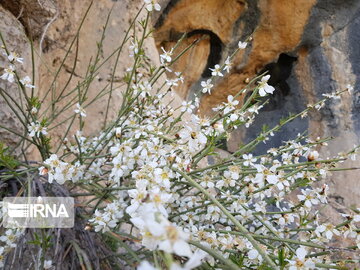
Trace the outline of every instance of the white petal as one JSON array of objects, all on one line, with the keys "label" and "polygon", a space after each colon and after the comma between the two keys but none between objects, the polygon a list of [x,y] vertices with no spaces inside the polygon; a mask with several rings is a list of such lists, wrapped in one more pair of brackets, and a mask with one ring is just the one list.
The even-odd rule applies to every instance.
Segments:
[{"label": "white petal", "polygon": [[147,222],[147,227],[151,233],[152,234],[155,236],[160,236],[164,234],[165,232],[165,228],[158,223],[154,221],[147,221],[146,224]]},{"label": "white petal", "polygon": [[253,249],[249,251],[248,254],[248,258],[251,260],[253,260],[257,258],[259,254],[257,250]]},{"label": "white petal", "polygon": [[159,249],[167,252],[172,253],[172,249],[171,244],[169,240],[164,240],[166,241],[162,241],[159,245]]},{"label": "white petal", "polygon": [[[160,11],[161,9],[161,7],[157,2],[154,6],[154,7],[156,11]],[[172,60],[168,61],[169,62]]]},{"label": "white petal", "polygon": [[307,255],[307,252],[305,248],[301,247],[296,250],[296,254],[298,258],[298,259],[303,260],[304,260],[306,255]]},{"label": "white petal", "polygon": [[264,87],[266,92],[270,94],[272,94],[274,92],[275,88],[273,86],[266,84]]},{"label": "white petal", "polygon": [[266,93],[263,87],[262,86],[259,90],[259,94],[262,98],[263,97],[267,94]]},{"label": "white petal", "polygon": [[174,253],[175,253],[180,256],[186,256],[190,258],[192,256],[192,252],[190,247],[188,243],[183,240],[179,240],[174,243]]},{"label": "white petal", "polygon": [[262,77],[261,80],[263,82],[267,82],[269,80],[270,76],[271,75],[266,75]]},{"label": "white petal", "polygon": [[267,179],[267,181],[271,184],[276,184],[278,181],[278,177],[275,175],[268,175],[266,179]]},{"label": "white petal", "polygon": [[201,266],[201,260],[206,257],[207,253],[204,251],[199,249],[197,250],[196,250],[194,254],[190,257],[189,261],[185,264],[185,268],[188,269],[192,269],[198,267],[200,264]]},{"label": "white petal", "polygon": [[325,234],[327,239],[331,240],[333,236],[333,233],[330,231],[326,231],[326,233]]},{"label": "white petal", "polygon": [[247,42],[243,42],[239,41],[238,46],[240,49],[245,49],[247,45]]}]

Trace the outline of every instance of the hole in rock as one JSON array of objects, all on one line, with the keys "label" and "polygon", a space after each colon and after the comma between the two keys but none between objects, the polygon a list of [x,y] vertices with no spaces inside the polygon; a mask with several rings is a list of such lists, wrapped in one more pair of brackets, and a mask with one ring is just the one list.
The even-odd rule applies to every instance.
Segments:
[{"label": "hole in rock", "polygon": [[211,76],[211,72],[210,68],[212,68],[221,61],[221,54],[223,46],[223,44],[219,37],[216,34],[209,30],[201,29],[197,29],[199,30],[194,30],[188,33],[186,37],[190,37],[196,35],[208,35],[210,39],[210,50],[209,55],[207,60],[207,64],[201,76],[201,77],[206,78],[212,77]]}]

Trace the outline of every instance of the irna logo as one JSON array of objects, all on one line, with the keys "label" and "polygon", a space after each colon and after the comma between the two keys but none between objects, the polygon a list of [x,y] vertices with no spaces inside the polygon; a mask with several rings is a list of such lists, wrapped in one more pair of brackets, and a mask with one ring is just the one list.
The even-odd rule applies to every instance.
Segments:
[{"label": "irna logo", "polygon": [[5,197],[3,203],[4,223],[4,227],[9,228],[71,228],[74,224],[74,199],[67,197]]}]

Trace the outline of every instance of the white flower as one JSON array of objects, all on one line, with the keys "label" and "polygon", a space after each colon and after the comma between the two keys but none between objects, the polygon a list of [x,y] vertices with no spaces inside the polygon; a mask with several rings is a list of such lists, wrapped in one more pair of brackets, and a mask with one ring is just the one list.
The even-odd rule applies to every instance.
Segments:
[{"label": "white flower", "polygon": [[214,222],[215,222],[219,221],[221,212],[220,208],[216,206],[212,205],[211,205],[207,207],[207,213],[205,217],[205,218]]},{"label": "white flower", "polygon": [[189,113],[193,113],[192,112],[195,108],[195,107],[190,100],[189,102],[184,101],[182,103],[181,112],[185,112],[185,111]]},{"label": "white flower", "polygon": [[298,199],[303,202],[304,202],[304,205],[309,208],[313,205],[317,205],[319,202],[319,201],[316,194],[313,190],[309,189],[305,189],[307,190],[301,190],[301,191],[303,195],[297,195]]},{"label": "white flower", "polygon": [[347,86],[346,84],[346,89],[350,95],[351,94],[352,94],[354,90],[354,89],[353,85],[349,84]]},{"label": "white flower", "polygon": [[145,5],[146,9],[150,12],[154,10],[159,11],[161,10],[161,7],[156,1],[152,0],[144,0]]},{"label": "white flower", "polygon": [[175,72],[175,74],[180,82],[183,83],[184,83],[184,77],[182,76],[182,72]]},{"label": "white flower", "polygon": [[167,202],[171,199],[172,195],[168,193],[160,191],[160,187],[156,187],[149,191],[150,196],[149,200],[152,201],[159,211],[159,212],[165,216],[167,215],[167,212],[164,206]]},{"label": "white flower", "polygon": [[83,177],[84,173],[85,166],[77,162],[73,165],[69,164],[58,159],[57,154],[53,154],[48,158],[44,162],[47,168],[43,167],[40,167],[39,170],[40,175],[44,175],[48,174],[48,182],[51,183],[55,180],[60,184],[63,184],[66,180],[70,180],[75,182]]},{"label": "white flower", "polygon": [[171,87],[172,86],[178,86],[178,79],[176,78],[174,79],[167,79],[165,80],[167,85]]},{"label": "white flower", "polygon": [[173,175],[171,170],[164,168],[157,168],[154,170],[155,182],[157,183],[161,186],[166,188],[169,189],[170,187],[170,179]]},{"label": "white flower", "polygon": [[123,159],[121,154],[117,155],[112,161],[112,162],[114,166],[112,169],[110,176],[110,178],[114,180],[117,183],[119,183],[121,177],[128,174],[129,170],[128,164],[125,163],[127,162]]},{"label": "white flower", "polygon": [[279,177],[275,174],[268,174],[266,177],[267,182],[270,184],[277,185],[279,181]]},{"label": "white flower", "polygon": [[325,204],[327,203],[327,199],[329,188],[330,187],[326,184],[323,184],[321,188],[317,189],[317,195],[320,201],[320,202]]},{"label": "white flower", "polygon": [[14,52],[10,52],[10,54],[8,56],[8,60],[11,62],[15,61],[19,63],[23,64],[23,58],[20,58],[18,54]]},{"label": "white flower", "polygon": [[133,57],[138,54],[139,50],[137,41],[135,39],[135,44],[134,41],[131,41],[131,45],[129,47],[130,54],[128,55],[131,57]]},{"label": "white flower", "polygon": [[228,103],[225,103],[224,115],[225,114],[226,114],[235,109],[235,105],[236,107],[239,103],[239,101],[234,99],[235,98],[231,95],[230,94],[227,98]]},{"label": "white flower", "polygon": [[286,179],[288,178],[282,177],[280,177],[284,175],[282,175],[277,177],[279,178],[277,179],[278,181],[276,184],[276,185],[279,190],[283,190],[285,188],[290,186],[290,184],[288,180]]},{"label": "white flower", "polygon": [[14,71],[15,69],[13,65],[10,65],[8,68],[4,69],[4,71],[5,73],[0,77],[1,79],[9,81],[11,83],[15,82],[14,81],[14,77],[15,75]]},{"label": "white flower", "polygon": [[73,111],[77,114],[79,114],[83,117],[86,117],[86,112],[78,102],[76,105],[77,109],[76,109]]},{"label": "white flower", "polygon": [[47,135],[46,127],[42,126],[38,121],[34,122],[31,122],[29,126],[28,127],[28,133],[30,137],[34,137],[34,136],[38,137],[41,135],[39,134]]},{"label": "white flower", "polygon": [[334,92],[330,93],[323,94],[321,95],[329,99],[340,99],[339,93],[337,92]]},{"label": "white flower", "polygon": [[214,85],[210,83],[213,81],[210,79],[206,80],[208,81],[202,81],[201,84],[202,88],[203,86],[202,93],[207,93],[211,94],[211,89],[213,86]]},{"label": "white flower", "polygon": [[209,69],[213,72],[212,73],[211,72],[212,76],[218,76],[223,77],[223,74],[221,73],[221,69],[220,65],[216,64],[214,67],[214,69],[210,69],[212,68]]},{"label": "white flower", "polygon": [[315,264],[312,260],[311,258],[306,258],[307,252],[303,247],[301,247],[296,250],[296,254],[297,258],[294,260],[289,261],[290,266],[289,269],[290,270],[300,270],[315,269]]},{"label": "white flower", "polygon": [[24,77],[24,78],[20,80],[21,84],[23,84],[25,87],[30,88],[35,88],[35,86],[31,84],[31,80],[29,76],[28,76]]},{"label": "white flower", "polygon": [[49,158],[44,161],[44,165],[45,164],[52,167],[57,167],[59,166],[61,161],[59,160],[57,155],[56,154],[52,154]]},{"label": "white flower", "polygon": [[239,41],[238,46],[240,49],[245,49],[247,46],[247,42],[245,42]]},{"label": "white flower", "polygon": [[230,122],[234,122],[239,119],[239,115],[235,114],[237,113],[232,113],[229,118],[228,120],[228,124]]},{"label": "white flower", "polygon": [[331,240],[334,234],[338,236],[340,235],[340,233],[333,224],[327,223],[326,223],[319,226],[315,229],[315,233],[319,236],[323,233],[324,233],[326,238],[329,240]]},{"label": "white flower", "polygon": [[185,128],[181,130],[180,134],[181,142],[183,143],[187,143],[189,148],[190,153],[191,152],[195,152],[199,150],[199,149],[207,143],[207,138],[204,134],[204,133],[198,130],[195,130],[188,126],[188,127]]},{"label": "white flower", "polygon": [[38,112],[38,109],[36,107],[32,107],[32,109],[30,111],[31,114],[34,115]]},{"label": "white flower", "polygon": [[110,215],[110,214],[104,212],[104,213],[101,212],[97,209],[96,208],[94,215],[95,216],[94,218],[89,220],[89,222],[93,223],[95,226],[95,232],[97,232],[101,231],[104,233],[111,230],[110,229],[110,228],[114,228],[116,226],[116,222]]},{"label": "white flower", "polygon": [[208,176],[210,175],[205,175],[202,179],[202,181],[200,183],[201,186],[205,188],[213,188],[215,185],[213,181],[212,177]]},{"label": "white flower", "polygon": [[230,60],[230,57],[228,56],[224,64],[224,68],[223,69],[227,72],[228,72],[229,74],[230,70],[232,64]]},{"label": "white flower", "polygon": [[259,254],[259,252],[255,249],[251,249],[248,253],[248,257],[250,260],[254,260],[258,258]]},{"label": "white flower", "polygon": [[192,257],[192,252],[190,247],[188,243],[187,244],[188,236],[188,235],[181,230],[181,229],[176,226],[172,224],[169,224],[163,228],[165,228],[165,240],[161,241],[159,244],[159,249],[170,253],[174,253],[180,256]]},{"label": "white flower", "polygon": [[240,178],[240,171],[241,171],[240,167],[236,166],[229,166],[228,169],[230,170],[225,171],[224,174],[225,177],[228,177],[232,179],[237,180]]},{"label": "white flower", "polygon": [[294,214],[288,213],[289,214],[273,215],[278,218],[277,223],[282,226],[288,225],[294,222],[295,218],[294,220]]},{"label": "white flower", "polygon": [[214,129],[220,134],[224,132],[225,132],[224,126],[222,122],[223,121],[217,121],[213,126]]},{"label": "white flower", "polygon": [[274,92],[275,88],[267,84],[268,80],[270,79],[270,75],[266,75],[261,78],[261,82],[259,82],[259,93],[261,97],[265,96],[267,94],[272,94]]},{"label": "white flower", "polygon": [[52,266],[52,260],[45,260],[44,263],[44,269],[50,269]]},{"label": "white flower", "polygon": [[13,229],[9,229],[5,231],[5,235],[3,235],[0,237],[0,241],[5,242],[7,246],[11,247],[12,248],[16,247],[16,241],[17,239],[20,235],[20,231],[12,230]]},{"label": "white flower", "polygon": [[164,53],[160,55],[160,60],[162,64],[165,64],[166,62],[170,63],[172,60],[173,48],[169,51],[165,51],[165,50],[162,46],[161,48],[163,52]]},{"label": "white flower", "polygon": [[152,203],[145,203],[137,210],[138,216],[130,219],[133,224],[139,229],[142,236],[142,244],[149,249],[153,250],[157,248],[166,252],[170,253],[174,253],[179,256],[185,256],[190,258],[192,254],[191,248],[187,242],[188,238],[188,235],[175,225],[169,222],[164,215],[157,211],[156,206]]},{"label": "white flower", "polygon": [[319,154],[318,151],[314,150],[315,151],[311,151],[308,155],[308,157],[307,157],[309,161],[313,161],[319,158]]},{"label": "white flower", "polygon": [[245,154],[242,156],[245,161],[243,162],[244,166],[248,166],[253,165],[254,161],[255,163],[257,159],[252,156],[254,155],[250,154]]},{"label": "white flower", "polygon": [[225,176],[225,173],[229,172],[227,170],[224,174],[225,177],[216,182],[216,187],[220,189],[223,187],[227,188],[227,187],[231,186],[229,187],[234,187],[236,185],[236,181],[233,178]]}]

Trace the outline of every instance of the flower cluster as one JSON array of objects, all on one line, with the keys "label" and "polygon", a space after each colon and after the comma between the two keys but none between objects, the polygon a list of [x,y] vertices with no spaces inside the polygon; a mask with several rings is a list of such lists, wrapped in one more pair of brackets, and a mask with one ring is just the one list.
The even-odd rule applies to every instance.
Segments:
[{"label": "flower cluster", "polygon": [[16,242],[18,239],[23,233],[21,230],[17,229],[7,229],[4,233],[4,234],[0,236],[0,244],[1,242],[0,249],[0,267],[1,269],[4,265],[5,255],[12,249],[16,247]]},{"label": "flower cluster", "polygon": [[75,182],[83,178],[85,166],[81,165],[79,161],[73,165],[66,162],[61,161],[56,154],[52,154],[49,158],[44,161],[44,166],[40,167],[39,170],[40,175],[48,175],[48,180],[50,184],[54,181],[61,184],[68,180]]}]

